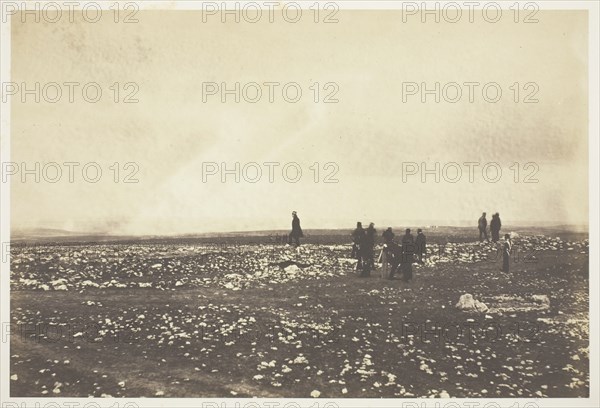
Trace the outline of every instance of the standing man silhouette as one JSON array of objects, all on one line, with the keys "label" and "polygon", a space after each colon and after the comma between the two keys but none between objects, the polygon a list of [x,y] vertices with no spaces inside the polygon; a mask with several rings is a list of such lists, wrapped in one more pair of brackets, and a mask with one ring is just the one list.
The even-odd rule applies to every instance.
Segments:
[{"label": "standing man silhouette", "polygon": [[363,234],[364,236],[364,230],[361,222],[357,222],[356,228],[352,233],[353,246],[352,247],[351,258],[354,258],[359,259],[359,247],[362,237]]},{"label": "standing man silhouette", "polygon": [[300,244],[300,242],[299,238],[304,236],[300,225],[300,220],[297,215],[296,211],[293,211],[292,214],[293,219],[292,220],[292,230],[289,235],[288,242],[291,246],[293,239],[297,248]]},{"label": "standing man silhouette", "polygon": [[378,261],[382,262],[382,277],[390,279],[394,279],[395,274],[401,260],[401,247],[394,242],[395,235],[390,226],[383,233],[384,245]]},{"label": "standing man silhouette", "polygon": [[500,218],[499,213],[496,213],[492,215],[492,219],[490,223],[490,229],[493,243],[494,242],[498,242],[500,238],[501,221]]},{"label": "standing man silhouette", "polygon": [[365,236],[363,248],[360,249],[363,250],[363,259],[364,265],[363,275],[370,276],[371,270],[374,269],[374,249],[376,237],[376,231],[374,223],[371,222],[369,226],[365,232]]},{"label": "standing man silhouette", "polygon": [[412,270],[412,264],[414,260],[414,255],[415,249],[414,238],[412,234],[410,229],[406,229],[405,234],[402,238],[402,257],[400,266],[402,273],[402,279],[406,282],[411,281],[413,277]]},{"label": "standing man silhouette", "polygon": [[488,241],[487,228],[487,223],[486,214],[484,211],[478,221],[479,237],[480,241],[484,241],[483,240]]}]

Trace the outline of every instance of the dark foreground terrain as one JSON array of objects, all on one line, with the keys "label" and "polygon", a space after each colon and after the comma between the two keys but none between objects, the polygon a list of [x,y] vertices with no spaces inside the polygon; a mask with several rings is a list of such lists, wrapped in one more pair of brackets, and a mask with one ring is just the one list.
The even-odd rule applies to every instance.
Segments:
[{"label": "dark foreground terrain", "polygon": [[[216,397],[238,396],[279,397],[585,397],[589,395],[588,274],[588,235],[566,232],[540,236],[538,231],[523,231],[516,238],[511,274],[502,274],[496,246],[476,242],[462,230],[446,232],[426,231],[430,239],[428,263],[414,267],[414,282],[381,279],[376,271],[366,279],[355,275],[349,247],[320,235],[298,250],[261,238],[242,243],[222,240],[216,243],[170,240],[155,242],[13,245],[11,253],[11,396]],[[470,313],[454,307],[462,294],[470,294],[489,309]]]}]

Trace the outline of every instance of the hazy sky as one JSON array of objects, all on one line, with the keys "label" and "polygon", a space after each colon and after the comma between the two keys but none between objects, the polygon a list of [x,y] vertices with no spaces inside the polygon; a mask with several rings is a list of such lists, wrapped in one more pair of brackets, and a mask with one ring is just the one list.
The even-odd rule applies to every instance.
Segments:
[{"label": "hazy sky", "polygon": [[[200,12],[180,11],[140,11],[137,24],[115,24],[108,18],[96,23],[20,23],[18,18],[12,21],[12,80],[33,87],[33,83],[98,82],[103,92],[100,103],[83,102],[80,87],[75,90],[75,103],[69,103],[66,85],[60,103],[20,101],[20,94],[12,98],[11,161],[33,163],[97,162],[104,172],[98,184],[83,181],[80,165],[71,184],[65,171],[57,183],[12,180],[12,229],[40,227],[133,234],[164,234],[289,228],[291,210],[299,212],[304,229],[350,227],[358,220],[384,225],[450,224],[477,219],[482,211],[501,213],[504,224],[548,222],[588,224],[587,79],[587,16],[585,12],[539,12],[537,24],[515,24],[510,17],[492,25],[477,17],[475,23],[420,23],[416,18],[403,23],[399,11],[340,11],[337,24],[315,24],[309,16],[296,23],[221,23],[217,17],[203,23]],[[220,101],[220,94],[202,99],[205,82],[233,83],[297,82],[302,90],[300,102],[290,104],[282,98],[281,86],[275,89],[275,102],[269,104],[266,85],[259,103]],[[481,85],[474,91],[475,102],[469,104],[466,85],[459,103],[434,102],[432,95],[422,104],[419,94],[402,101],[405,82],[433,83],[496,82],[504,91],[498,103],[488,103],[482,98]],[[459,182],[435,181],[431,175],[423,184],[417,175],[402,181],[403,162],[433,163],[498,162],[504,174],[498,183],[485,182],[479,166],[471,184],[465,166]],[[202,181],[204,162],[239,164],[277,162],[274,183],[268,182],[268,167],[262,166],[263,176],[256,184],[230,176],[221,184],[219,174]],[[132,89],[123,90],[123,83],[136,82],[138,104],[113,103],[112,84],[121,83],[121,101]],[[297,162],[303,172],[299,183],[285,182],[280,169],[288,162]],[[122,183],[126,162],[138,163],[137,184]],[[321,101],[333,88],[322,89],[326,82],[336,82],[338,103],[326,104]],[[323,183],[327,162],[337,163],[336,183]],[[534,88],[522,89],[528,81],[538,84],[537,103],[521,103]],[[537,163],[536,183],[521,182],[533,168],[523,169],[527,162]],[[115,184],[110,166],[115,162],[121,163],[120,182]],[[520,83],[520,103],[515,103],[511,85]],[[310,86],[316,82],[322,86],[317,104]],[[317,161],[321,168],[318,184],[310,167]],[[514,182],[513,162],[520,163],[519,184]]]}]

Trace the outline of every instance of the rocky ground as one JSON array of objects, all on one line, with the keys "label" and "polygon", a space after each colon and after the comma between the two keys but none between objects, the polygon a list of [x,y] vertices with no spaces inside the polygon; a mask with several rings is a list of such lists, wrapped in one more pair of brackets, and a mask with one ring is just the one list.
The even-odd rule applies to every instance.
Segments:
[{"label": "rocky ground", "polygon": [[[183,396],[368,397],[583,397],[589,394],[588,319],[588,240],[514,234],[515,248],[510,275],[498,271],[501,262],[496,245],[476,242],[432,242],[425,266],[415,266],[413,283],[380,279],[375,271],[370,278],[359,278],[354,271],[349,245],[306,244],[297,249],[271,244],[219,245],[176,243],[13,246],[11,253],[11,396]],[[472,309],[469,305],[467,293],[478,306]]]}]

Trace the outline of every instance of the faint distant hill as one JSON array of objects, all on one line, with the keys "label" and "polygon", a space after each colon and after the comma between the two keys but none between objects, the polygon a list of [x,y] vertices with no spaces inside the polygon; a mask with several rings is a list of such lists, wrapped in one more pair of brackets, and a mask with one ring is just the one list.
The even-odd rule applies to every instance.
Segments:
[{"label": "faint distant hill", "polygon": [[12,230],[11,233],[12,238],[26,238],[43,237],[66,236],[79,236],[83,234],[81,232],[77,232],[60,229],[42,228],[31,228],[27,229],[20,229]]},{"label": "faint distant hill", "polygon": [[[100,233],[95,233],[76,231],[72,231],[60,229],[44,228],[29,228],[27,229],[17,229],[11,230],[11,241],[39,241],[43,242],[52,241],[98,241],[116,239],[119,236]],[[128,237],[120,237],[124,239]]]}]

